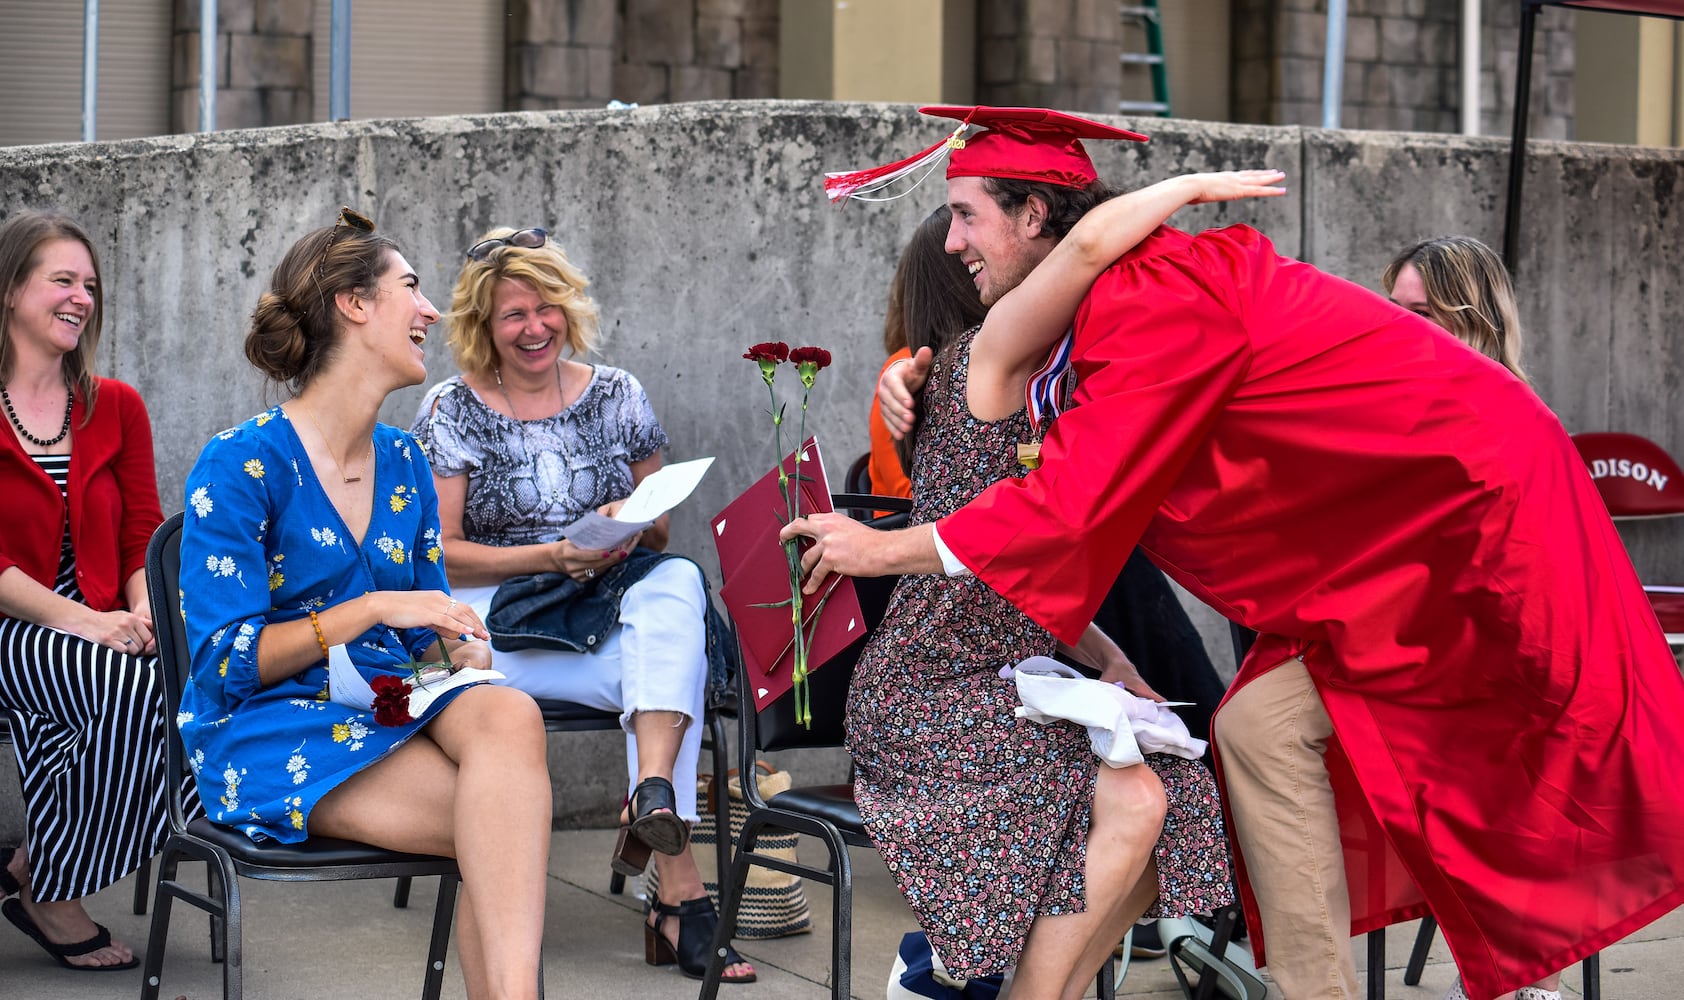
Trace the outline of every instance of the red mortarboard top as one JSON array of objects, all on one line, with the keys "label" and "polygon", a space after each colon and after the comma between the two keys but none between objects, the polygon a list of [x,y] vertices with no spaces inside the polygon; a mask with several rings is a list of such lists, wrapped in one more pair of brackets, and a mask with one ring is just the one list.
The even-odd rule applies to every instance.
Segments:
[{"label": "red mortarboard top", "polygon": [[988,130],[967,138],[949,155],[947,178],[970,176],[1011,178],[1083,189],[1098,179],[1096,171],[1080,140],[1090,139],[1147,141],[1148,136],[1050,109],[943,106],[920,107],[922,114],[953,119]]},{"label": "red mortarboard top", "polygon": [[1684,472],[1664,449],[1644,437],[1629,433],[1598,432],[1574,434],[1572,438],[1591,473],[1593,480],[1611,515],[1616,518],[1664,517],[1684,514]]},{"label": "red mortarboard top", "polygon": [[[1097,173],[1080,140],[1093,139],[1148,141],[1145,135],[1049,109],[954,106],[929,106],[919,109],[927,115],[954,119],[962,123],[947,138],[906,159],[868,170],[828,173],[824,185],[832,201],[850,198],[861,200],[891,200],[915,188],[945,156],[948,160],[947,177],[988,176],[1041,182],[1082,189],[1097,180]],[[888,184],[923,170],[901,194],[884,197],[878,195]]]}]

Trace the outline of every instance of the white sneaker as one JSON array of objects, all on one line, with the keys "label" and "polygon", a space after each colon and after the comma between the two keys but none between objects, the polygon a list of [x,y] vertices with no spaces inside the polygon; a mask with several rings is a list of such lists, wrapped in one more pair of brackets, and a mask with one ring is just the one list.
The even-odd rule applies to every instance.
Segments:
[{"label": "white sneaker", "polygon": [[[1526,986],[1517,991],[1514,1000],[1563,1000],[1562,995],[1559,991],[1550,991],[1534,986]],[[1459,975],[1443,1000],[1470,1000]]]}]

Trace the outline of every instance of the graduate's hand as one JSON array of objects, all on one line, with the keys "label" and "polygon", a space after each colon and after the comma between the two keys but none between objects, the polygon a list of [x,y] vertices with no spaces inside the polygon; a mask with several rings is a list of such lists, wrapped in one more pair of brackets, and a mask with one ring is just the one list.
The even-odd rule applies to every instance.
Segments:
[{"label": "graduate's hand", "polygon": [[805,582],[803,594],[816,593],[822,581],[832,573],[853,576],[881,576],[885,572],[878,564],[878,554],[884,533],[866,526],[861,522],[839,513],[818,513],[796,519],[780,532],[780,541],[785,542],[801,537],[811,538],[815,543],[802,557],[802,570]]},{"label": "graduate's hand", "polygon": [[913,394],[922,388],[927,379],[934,353],[927,347],[923,347],[911,357],[891,365],[880,376],[877,392],[880,412],[891,435],[897,440],[903,439],[912,429],[916,405]]},{"label": "graduate's hand", "polygon": [[1269,169],[1212,172],[1187,175],[1186,179],[1196,185],[1196,192],[1187,204],[1202,204],[1256,197],[1271,197],[1284,195],[1287,191],[1282,187],[1272,186],[1284,182],[1285,175],[1284,171]]}]

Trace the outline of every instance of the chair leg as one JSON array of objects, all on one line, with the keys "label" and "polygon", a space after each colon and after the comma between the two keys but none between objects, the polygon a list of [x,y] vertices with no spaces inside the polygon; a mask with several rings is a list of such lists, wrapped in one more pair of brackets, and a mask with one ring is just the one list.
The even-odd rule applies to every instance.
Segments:
[{"label": "chair leg", "polygon": [[1367,1000],[1385,1000],[1385,973],[1386,967],[1385,928],[1369,932],[1367,936]]},{"label": "chair leg", "polygon": [[[723,875],[731,866],[730,805],[729,796],[722,791],[714,795],[716,870],[720,893],[720,904],[724,905],[725,881]],[[716,712],[708,715],[709,739],[712,749],[715,788],[720,790],[727,789],[729,771],[727,738],[724,724]]]},{"label": "chair leg", "polygon": [[1424,970],[1424,966],[1437,929],[1436,919],[1428,915],[1422,921],[1405,970],[1404,983],[1410,986],[1418,985]]},{"label": "chair leg", "polygon": [[[226,931],[223,917],[212,911],[209,915],[209,928],[211,947],[211,958],[214,963],[224,963],[226,956],[224,947]],[[219,869],[212,862],[206,861],[207,893],[210,898],[221,904],[226,909],[227,904],[224,891],[224,883],[218,879]]]},{"label": "chair leg", "polygon": [[1097,1000],[1115,1000],[1115,972],[1113,960],[1107,957],[1097,973],[1095,987]]},{"label": "chair leg", "polygon": [[852,887],[851,880],[851,861],[846,846],[835,833],[828,837],[832,860],[831,866],[833,897],[833,962],[831,975],[833,1000],[850,1000]]},{"label": "chair leg", "polygon": [[152,858],[143,859],[136,873],[136,881],[132,908],[135,915],[140,916],[146,914],[148,897],[150,890]]},{"label": "chair leg", "polygon": [[173,897],[165,888],[165,882],[173,882],[176,877],[179,860],[179,856],[167,848],[160,859],[158,882],[142,970],[142,987],[141,1000],[157,1000],[161,984],[161,973],[168,935]]},{"label": "chair leg", "polygon": [[223,954],[224,1000],[243,1000],[243,926],[239,882],[231,862],[224,857],[219,867],[226,916],[222,922],[223,932],[222,950]]},{"label": "chair leg", "polygon": [[1595,953],[1582,960],[1582,989],[1584,1000],[1601,1000],[1600,981],[1600,953]]},{"label": "chair leg", "polygon": [[721,897],[720,916],[698,1000],[716,1000],[718,990],[723,972],[725,947],[734,937],[741,891],[746,882],[749,864],[744,851],[751,848],[758,830],[757,826],[745,826],[742,839],[738,845],[736,858],[729,868],[721,871]]},{"label": "chair leg", "polygon": [[[424,981],[423,1000],[438,1000],[441,993],[447,952],[454,916],[460,877],[455,875],[440,876],[435,912]],[[399,881],[406,883],[410,880],[406,877]],[[541,970],[540,966],[540,994],[541,990]]]},{"label": "chair leg", "polygon": [[410,894],[412,879],[408,876],[403,876],[396,879],[393,902],[394,908],[402,909],[407,908]]}]

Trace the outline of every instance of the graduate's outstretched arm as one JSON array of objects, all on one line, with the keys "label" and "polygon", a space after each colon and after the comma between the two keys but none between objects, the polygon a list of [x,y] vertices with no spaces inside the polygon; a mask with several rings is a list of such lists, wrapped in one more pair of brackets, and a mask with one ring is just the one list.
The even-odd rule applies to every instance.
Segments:
[{"label": "graduate's outstretched arm", "polygon": [[971,348],[968,381],[968,404],[971,414],[981,420],[998,420],[1010,415],[1022,405],[1024,384],[1058,338],[1070,327],[1081,301],[1101,273],[1165,222],[1175,211],[1187,205],[1282,195],[1282,170],[1245,170],[1181,175],[1111,199],[1091,209],[1017,287],[1005,294],[991,309]]}]

